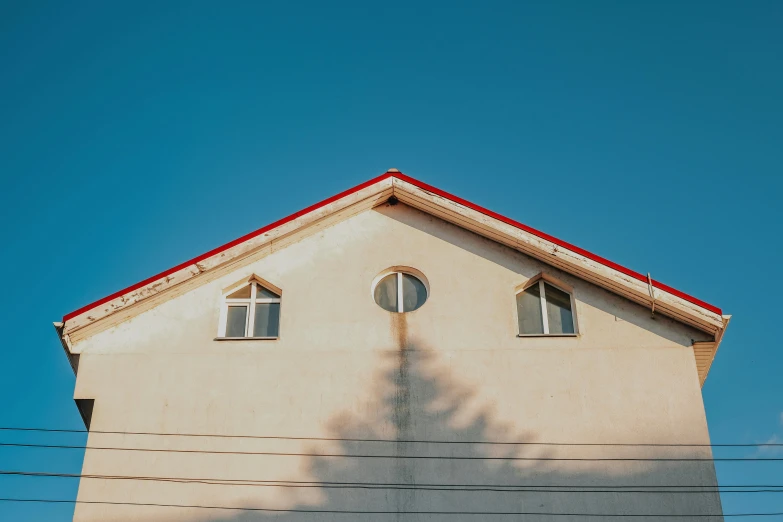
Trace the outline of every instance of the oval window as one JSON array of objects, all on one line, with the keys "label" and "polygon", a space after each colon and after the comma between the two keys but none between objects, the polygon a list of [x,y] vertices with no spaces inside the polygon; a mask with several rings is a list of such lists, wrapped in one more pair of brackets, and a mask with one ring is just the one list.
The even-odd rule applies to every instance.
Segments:
[{"label": "oval window", "polygon": [[377,283],[373,291],[375,301],[379,306],[387,311],[401,313],[413,311],[421,307],[427,299],[428,295],[426,286],[418,277],[404,272],[393,272],[381,278]]}]

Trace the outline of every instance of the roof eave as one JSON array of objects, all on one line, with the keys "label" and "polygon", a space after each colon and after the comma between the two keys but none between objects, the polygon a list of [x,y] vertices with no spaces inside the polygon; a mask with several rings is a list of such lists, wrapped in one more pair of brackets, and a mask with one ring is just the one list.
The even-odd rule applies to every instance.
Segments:
[{"label": "roof eave", "polygon": [[577,247],[395,171],[389,171],[356,187],[343,192],[213,250],[66,315],[63,319],[62,335],[70,336],[69,345],[111,326],[184,292],[251,257],[263,256],[286,246],[317,230],[380,204],[393,194],[402,202],[499,242],[598,285],[663,314],[712,334],[719,343],[725,324],[720,309]]}]

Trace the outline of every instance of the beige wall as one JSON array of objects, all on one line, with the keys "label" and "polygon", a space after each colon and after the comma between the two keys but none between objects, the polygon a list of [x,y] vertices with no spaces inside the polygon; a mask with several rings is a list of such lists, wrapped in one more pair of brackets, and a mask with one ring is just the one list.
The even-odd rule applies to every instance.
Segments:
[{"label": "beige wall", "polygon": [[[141,436],[90,434],[89,445],[257,452],[464,456],[462,460],[241,455],[88,450],[82,473],[95,474],[231,479],[345,482],[562,485],[715,485],[712,463],[520,460],[481,460],[474,457],[552,458],[655,457],[710,457],[709,449],[646,447],[501,446],[477,443],[508,440],[546,442],[709,443],[706,422],[691,344],[708,336],[650,311],[514,251],[404,205],[370,210],[239,268],[73,347],[81,356],[75,397],[96,399],[91,429],[99,430],[386,439],[393,442],[346,442]],[[721,512],[717,494],[624,494],[463,492],[269,487],[82,479],[78,499],[296,509],[407,511],[500,511],[693,514]],[[221,290],[254,273],[283,289],[280,339],[276,341],[216,341]],[[544,270],[574,288],[580,334],[577,338],[518,338],[514,289]],[[241,512],[81,504],[76,509],[75,521],[176,520],[396,520],[395,516]],[[430,282],[430,297],[422,309],[403,315],[391,314],[374,305],[370,286],[377,273],[399,264],[422,270]],[[413,444],[410,439],[450,440],[461,444]],[[440,517],[436,519],[478,520],[483,517]],[[428,520],[427,516],[406,516],[404,520]]]}]

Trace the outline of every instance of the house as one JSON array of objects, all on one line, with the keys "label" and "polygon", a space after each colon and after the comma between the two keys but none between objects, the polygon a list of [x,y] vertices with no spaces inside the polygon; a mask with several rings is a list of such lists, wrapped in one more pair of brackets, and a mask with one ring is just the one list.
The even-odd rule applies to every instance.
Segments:
[{"label": "house", "polygon": [[615,520],[624,515],[711,515],[700,520],[722,520],[701,389],[729,320],[720,309],[639,273],[392,170],[380,176],[71,313],[55,325],[77,377],[74,397],[90,432],[74,521],[203,521],[580,520],[578,514],[602,514],[589,520]]}]

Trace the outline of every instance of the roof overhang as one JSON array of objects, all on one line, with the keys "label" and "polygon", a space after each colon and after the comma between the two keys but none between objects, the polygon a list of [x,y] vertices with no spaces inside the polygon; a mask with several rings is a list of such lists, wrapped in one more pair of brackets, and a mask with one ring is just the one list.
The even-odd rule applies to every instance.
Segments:
[{"label": "roof overhang", "polygon": [[[664,315],[708,333],[715,339],[710,344],[702,383],[728,322],[719,308],[587,251],[393,170],[382,175],[307,208],[161,273],[65,315],[59,331],[64,344],[74,354],[74,343],[93,335],[221,275],[249,258],[263,257],[323,228],[384,203],[393,195],[401,202],[498,242],[595,284]],[[706,346],[701,346],[702,354],[707,355]]]}]

